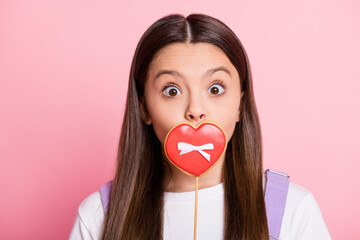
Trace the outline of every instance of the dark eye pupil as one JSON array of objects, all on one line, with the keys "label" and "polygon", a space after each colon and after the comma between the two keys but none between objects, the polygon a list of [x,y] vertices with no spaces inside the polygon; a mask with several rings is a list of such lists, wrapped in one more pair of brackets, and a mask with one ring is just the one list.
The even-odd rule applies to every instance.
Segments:
[{"label": "dark eye pupil", "polygon": [[212,87],[210,91],[212,94],[218,94],[219,93],[219,89],[216,87]]},{"label": "dark eye pupil", "polygon": [[169,91],[169,95],[172,96],[176,96],[177,94],[177,90],[176,89],[172,89]]}]

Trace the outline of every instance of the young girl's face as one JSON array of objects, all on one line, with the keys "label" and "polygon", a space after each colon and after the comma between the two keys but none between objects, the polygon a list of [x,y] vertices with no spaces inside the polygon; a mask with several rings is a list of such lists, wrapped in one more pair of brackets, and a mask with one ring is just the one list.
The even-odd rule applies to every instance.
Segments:
[{"label": "young girl's face", "polygon": [[213,44],[207,43],[187,44],[189,43],[174,43],[166,46],[159,51],[154,57],[149,67],[149,76],[145,83],[144,100],[141,104],[142,113],[146,124],[152,124],[156,134],[162,145],[168,132],[174,125],[186,121],[196,126],[201,122],[205,120],[210,120],[216,122],[225,130],[228,140],[231,138],[237,121],[239,121],[239,112],[241,96],[240,83],[238,72],[221,49]]}]

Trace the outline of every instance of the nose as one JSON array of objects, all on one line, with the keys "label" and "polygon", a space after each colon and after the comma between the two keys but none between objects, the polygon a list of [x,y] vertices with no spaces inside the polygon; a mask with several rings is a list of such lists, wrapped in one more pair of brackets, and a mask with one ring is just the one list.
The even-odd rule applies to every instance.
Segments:
[{"label": "nose", "polygon": [[204,107],[201,100],[199,96],[197,97],[191,97],[191,99],[189,101],[185,115],[185,118],[190,122],[196,126],[197,125],[202,121],[204,121],[206,118]]}]

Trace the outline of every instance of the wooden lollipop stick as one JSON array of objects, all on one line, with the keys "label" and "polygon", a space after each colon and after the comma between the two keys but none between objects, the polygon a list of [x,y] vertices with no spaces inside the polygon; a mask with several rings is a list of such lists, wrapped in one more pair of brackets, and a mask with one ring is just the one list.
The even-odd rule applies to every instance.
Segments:
[{"label": "wooden lollipop stick", "polygon": [[195,178],[196,182],[195,187],[195,211],[194,226],[194,240],[196,240],[197,226],[197,214],[198,198],[198,184],[199,178],[197,175]]}]

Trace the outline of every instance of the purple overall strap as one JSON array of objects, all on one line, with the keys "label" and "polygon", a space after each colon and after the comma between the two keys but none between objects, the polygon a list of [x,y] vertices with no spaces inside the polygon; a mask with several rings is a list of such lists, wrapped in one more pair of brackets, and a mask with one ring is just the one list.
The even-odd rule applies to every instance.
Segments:
[{"label": "purple overall strap", "polygon": [[112,180],[104,184],[100,187],[100,195],[104,211],[105,214],[107,210],[110,197],[112,185]]},{"label": "purple overall strap", "polygon": [[282,221],[285,209],[289,184],[289,177],[287,174],[269,169],[265,170],[266,178],[265,201],[269,232],[270,240],[279,239],[281,229]]}]

